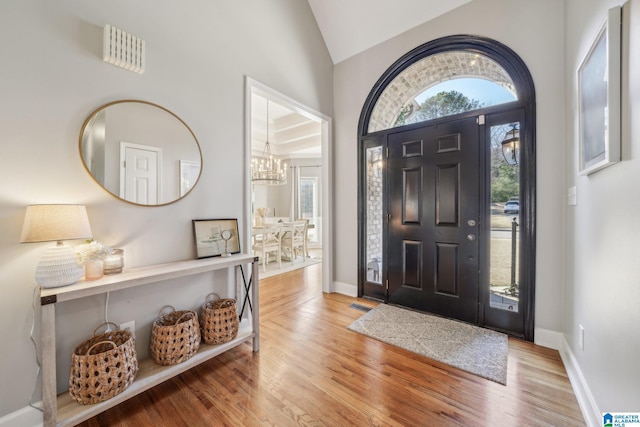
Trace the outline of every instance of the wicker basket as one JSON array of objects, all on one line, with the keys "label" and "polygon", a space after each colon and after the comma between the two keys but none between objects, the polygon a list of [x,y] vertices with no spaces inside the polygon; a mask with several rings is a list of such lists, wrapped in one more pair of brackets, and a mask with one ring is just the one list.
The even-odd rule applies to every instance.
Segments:
[{"label": "wicker basket", "polygon": [[[171,306],[167,306],[162,308],[159,315],[152,325],[152,330],[150,348],[152,357],[157,364],[164,365],[174,365],[185,361],[197,353],[200,343],[200,332],[197,313],[193,311],[177,311]],[[166,308],[172,308],[171,312],[162,314]]]},{"label": "wicker basket", "polygon": [[[69,394],[77,402],[83,404],[92,404],[107,400],[117,395],[123,391],[133,382],[138,371],[138,363],[134,339],[128,331],[120,330],[116,324],[110,322],[99,325],[93,332],[92,337],[78,345],[72,353],[69,383]],[[114,325],[116,330],[96,335],[97,331],[105,325]]]},{"label": "wicker basket", "polygon": [[[209,294],[206,299],[202,307],[201,318],[202,339],[207,344],[220,344],[228,342],[232,340],[237,336],[239,327],[239,320],[237,312],[236,303],[235,299],[222,299],[216,294]],[[214,297],[214,300],[209,301],[209,297]]]}]

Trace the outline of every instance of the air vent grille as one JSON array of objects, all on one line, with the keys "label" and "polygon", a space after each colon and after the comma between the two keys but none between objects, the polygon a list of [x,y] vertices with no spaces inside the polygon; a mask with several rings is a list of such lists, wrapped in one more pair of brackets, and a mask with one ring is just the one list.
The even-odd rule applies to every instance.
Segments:
[{"label": "air vent grille", "polygon": [[145,70],[145,41],[113,26],[107,24],[104,28],[103,43],[103,60],[109,63],[140,74],[143,74]]}]

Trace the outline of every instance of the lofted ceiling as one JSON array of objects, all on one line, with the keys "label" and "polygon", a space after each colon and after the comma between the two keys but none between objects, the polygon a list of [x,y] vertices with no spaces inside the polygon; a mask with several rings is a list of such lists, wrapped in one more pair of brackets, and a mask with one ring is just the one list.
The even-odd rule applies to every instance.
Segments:
[{"label": "lofted ceiling", "polygon": [[324,0],[308,0],[334,64],[338,63],[354,55],[385,41],[406,31],[431,20],[471,1],[471,0]]},{"label": "lofted ceiling", "polygon": [[[472,0],[308,0],[334,64],[342,61],[380,43],[419,25],[429,21]],[[269,101],[268,106],[269,110],[267,127],[267,99],[253,93],[252,98],[251,126],[252,156],[259,156],[263,154],[268,128],[269,132],[268,138],[273,156],[280,158],[321,158],[321,128],[320,124],[298,114],[291,109],[275,101]]]}]

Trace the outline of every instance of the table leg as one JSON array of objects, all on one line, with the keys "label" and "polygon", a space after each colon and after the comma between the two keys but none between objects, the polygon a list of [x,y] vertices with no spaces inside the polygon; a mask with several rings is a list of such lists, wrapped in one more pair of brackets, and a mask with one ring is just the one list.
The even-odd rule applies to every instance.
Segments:
[{"label": "table leg", "polygon": [[55,333],[55,303],[43,305],[41,308],[41,344],[42,364],[41,368],[42,376],[42,394],[44,410],[44,414],[43,423],[45,427],[52,427],[56,425],[57,403],[56,362]]},{"label": "table leg", "polygon": [[252,275],[253,287],[252,291],[253,297],[253,305],[252,316],[254,336],[253,341],[253,351],[255,352],[259,351],[259,347],[260,345],[259,340],[260,336],[259,331],[260,331],[259,318],[259,273],[258,258],[254,258],[252,265]]}]

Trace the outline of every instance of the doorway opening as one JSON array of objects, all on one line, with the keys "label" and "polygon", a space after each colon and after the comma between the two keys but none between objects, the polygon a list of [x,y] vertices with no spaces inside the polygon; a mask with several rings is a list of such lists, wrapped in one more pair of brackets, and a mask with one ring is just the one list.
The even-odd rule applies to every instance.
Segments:
[{"label": "doorway opening", "polygon": [[458,35],[435,40],[413,50],[394,63],[375,84],[364,105],[359,122],[359,296],[430,312],[507,332],[533,341],[535,286],[535,91],[528,69],[515,52],[493,40],[474,36]]},{"label": "doorway opening", "polygon": [[[269,276],[318,263],[322,263],[322,292],[333,292],[331,276],[332,266],[331,196],[330,118],[248,77],[246,83],[246,119],[245,162],[247,181],[245,188],[245,245],[250,252],[257,242],[261,248],[268,244],[272,251],[262,256],[260,271],[261,277]],[[264,178],[270,174],[265,170],[277,166],[284,172],[273,184]],[[281,226],[281,231],[274,233],[274,242],[262,242],[265,230],[273,228],[273,224]],[[304,242],[297,245],[298,234],[303,234]],[[281,236],[280,251],[276,242]],[[306,224],[303,232],[302,227],[301,223]],[[265,155],[267,144],[269,153]],[[256,170],[261,170],[259,178]],[[263,258],[267,262],[262,266]]]}]

